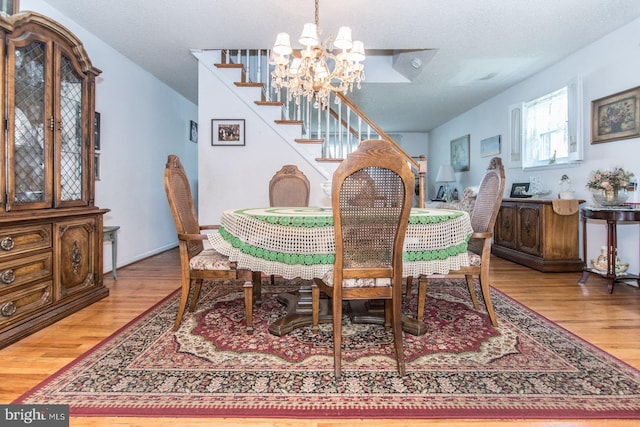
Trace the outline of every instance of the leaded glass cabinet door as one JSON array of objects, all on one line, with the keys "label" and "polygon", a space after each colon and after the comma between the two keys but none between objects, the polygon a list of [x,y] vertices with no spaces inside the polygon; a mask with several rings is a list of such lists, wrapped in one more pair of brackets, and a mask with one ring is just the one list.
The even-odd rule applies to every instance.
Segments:
[{"label": "leaded glass cabinet door", "polygon": [[54,84],[55,124],[55,150],[56,164],[59,169],[55,175],[55,203],[57,207],[72,206],[84,206],[88,204],[89,167],[88,158],[90,135],[87,104],[86,100],[87,88],[87,80],[76,63],[71,58],[72,56],[62,49],[56,49],[54,73],[56,77]]},{"label": "leaded glass cabinet door", "polygon": [[87,96],[89,80],[70,50],[42,35],[26,32],[9,39],[7,46],[8,68],[8,142],[7,195],[6,210],[17,210],[85,206],[89,206],[91,141],[90,126],[92,120]]},{"label": "leaded glass cabinet door", "polygon": [[8,144],[7,193],[6,210],[47,208],[52,206],[53,197],[52,180],[52,134],[49,130],[52,116],[50,65],[51,57],[51,50],[47,41],[36,35],[10,39],[7,46],[7,69],[8,77],[7,94]]}]

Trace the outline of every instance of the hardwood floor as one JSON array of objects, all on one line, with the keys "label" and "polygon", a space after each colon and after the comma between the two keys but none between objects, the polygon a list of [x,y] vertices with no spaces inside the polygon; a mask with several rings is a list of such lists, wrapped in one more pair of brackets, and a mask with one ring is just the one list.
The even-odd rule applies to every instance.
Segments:
[{"label": "hardwood floor", "polygon": [[[111,292],[110,296],[0,351],[0,403],[7,404],[88,350],[164,297],[171,291],[179,287],[179,263],[177,250],[171,250],[118,270],[118,281],[113,281],[111,274],[105,275],[105,281]],[[616,284],[613,295],[608,294],[606,283],[601,277],[592,276],[583,286],[577,283],[581,273],[541,273],[495,257],[492,261],[492,285],[503,292],[586,340],[640,369],[640,289],[623,284]],[[448,427],[510,425],[534,427],[545,426],[637,426],[638,420],[396,420],[246,419],[210,419],[124,418],[72,417],[70,426],[173,426],[177,425],[200,426],[243,426],[322,427],[356,425],[375,427],[440,425]]]}]

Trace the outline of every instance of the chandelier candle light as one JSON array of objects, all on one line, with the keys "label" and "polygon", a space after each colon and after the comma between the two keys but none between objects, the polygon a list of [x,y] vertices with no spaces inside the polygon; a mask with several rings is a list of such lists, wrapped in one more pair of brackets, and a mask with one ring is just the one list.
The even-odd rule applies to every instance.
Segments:
[{"label": "chandelier candle light", "polygon": [[[278,33],[273,49],[275,67],[272,73],[272,85],[276,90],[287,89],[287,100],[295,99],[297,105],[302,97],[314,98],[314,108],[327,107],[332,92],[345,93],[352,90],[355,83],[360,90],[361,82],[365,79],[364,70],[364,65],[360,63],[365,59],[364,47],[362,41],[352,41],[351,34],[351,28],[343,26],[339,28],[338,34],[335,39],[330,35],[326,41],[321,44],[319,36],[319,0],[315,0],[315,23],[308,23],[304,25],[302,33],[298,40],[304,47],[299,51],[294,51],[291,46],[289,33]],[[334,55],[333,48],[337,48],[341,51]],[[336,96],[336,103],[341,102]]]}]

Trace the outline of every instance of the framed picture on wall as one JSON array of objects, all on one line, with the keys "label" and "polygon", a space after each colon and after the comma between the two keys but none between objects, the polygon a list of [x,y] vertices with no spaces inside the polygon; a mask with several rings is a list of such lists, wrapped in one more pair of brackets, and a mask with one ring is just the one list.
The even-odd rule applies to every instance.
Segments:
[{"label": "framed picture on wall", "polygon": [[245,146],[245,119],[212,119],[212,123],[211,136],[212,139],[211,146]]},{"label": "framed picture on wall", "polygon": [[480,141],[480,156],[483,157],[494,156],[500,154],[501,150],[501,135],[497,135],[492,137],[484,139]]},{"label": "framed picture on wall", "polygon": [[592,101],[592,131],[591,144],[600,143],[630,138],[634,138],[640,136],[640,87],[637,87]]},{"label": "framed picture on wall", "polygon": [[470,143],[470,134],[451,140],[451,164],[455,172],[465,171],[469,171],[470,159],[469,147]]},{"label": "framed picture on wall", "polygon": [[190,122],[190,129],[189,138],[191,142],[197,143],[198,139],[198,123],[192,120]]}]

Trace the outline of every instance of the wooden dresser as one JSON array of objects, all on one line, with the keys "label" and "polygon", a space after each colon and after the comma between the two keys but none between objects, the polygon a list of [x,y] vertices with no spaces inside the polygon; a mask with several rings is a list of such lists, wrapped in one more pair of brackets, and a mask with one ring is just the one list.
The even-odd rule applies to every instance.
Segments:
[{"label": "wooden dresser", "polygon": [[503,199],[495,227],[492,254],[544,272],[561,272],[582,271],[584,265],[579,256],[579,211],[569,215],[562,215],[555,212],[550,199]]},{"label": "wooden dresser", "polygon": [[33,12],[24,12],[10,16],[0,15],[0,69],[3,81],[0,90],[0,105],[6,129],[0,138],[0,255],[0,349],[108,295],[102,279],[103,261],[103,214],[109,210],[94,207],[94,106],[95,78],[101,72],[92,66],[80,41],[64,27],[47,17]]}]

